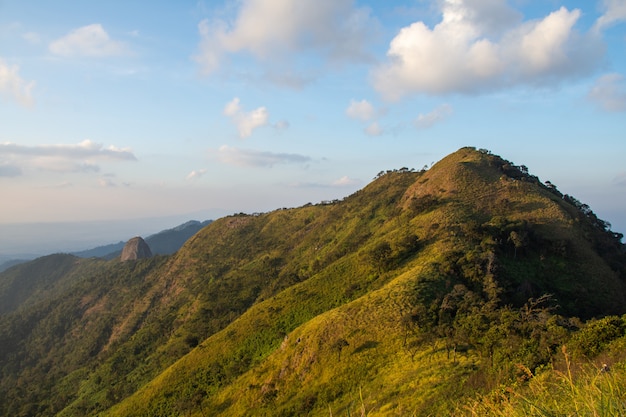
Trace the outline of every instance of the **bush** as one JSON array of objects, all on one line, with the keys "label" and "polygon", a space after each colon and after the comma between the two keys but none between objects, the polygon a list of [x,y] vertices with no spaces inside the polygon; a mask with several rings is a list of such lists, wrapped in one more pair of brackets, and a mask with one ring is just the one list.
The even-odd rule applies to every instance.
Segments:
[{"label": "bush", "polygon": [[617,339],[626,335],[626,316],[621,318],[616,316],[608,316],[600,319],[588,321],[586,325],[573,336],[572,350],[576,353],[591,358],[595,357],[603,351],[609,343]]}]

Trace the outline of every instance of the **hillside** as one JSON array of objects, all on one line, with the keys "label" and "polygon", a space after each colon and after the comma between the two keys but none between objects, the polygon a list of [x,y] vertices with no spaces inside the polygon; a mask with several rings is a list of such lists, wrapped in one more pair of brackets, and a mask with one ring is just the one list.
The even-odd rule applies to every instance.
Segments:
[{"label": "hillside", "polygon": [[[345,415],[355,413],[378,415],[447,415],[476,394],[516,380],[521,365],[533,374],[559,361],[560,347],[567,342],[578,355],[593,358],[624,336],[626,325],[603,326],[593,334],[582,321],[626,313],[626,256],[620,238],[585,205],[502,158],[485,151],[463,148],[424,171],[400,170],[383,172],[367,187],[340,201],[253,215],[240,214],[219,219],[195,234],[175,255],[130,262],[79,259],[65,255],[33,261],[0,274],[0,300],[8,294],[20,294],[0,315],[0,390],[2,415],[116,416],[207,415]],[[28,278],[27,290],[15,291]]]}]

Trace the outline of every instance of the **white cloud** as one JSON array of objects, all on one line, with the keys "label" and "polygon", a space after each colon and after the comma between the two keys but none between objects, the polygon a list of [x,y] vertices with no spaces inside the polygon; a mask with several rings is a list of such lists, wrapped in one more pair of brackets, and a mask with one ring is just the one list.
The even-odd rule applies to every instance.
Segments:
[{"label": "white cloud", "polygon": [[129,53],[129,49],[123,42],[112,40],[101,24],[92,24],[74,30],[62,37],[50,43],[49,48],[50,52],[56,55],[68,57],[73,56],[79,56],[102,57],[124,55]]},{"label": "white cloud", "polygon": [[377,109],[367,100],[363,99],[359,101],[352,99],[346,110],[346,115],[351,118],[368,124],[363,130],[368,136],[379,136],[385,133],[384,130],[376,119],[387,111],[384,109]]},{"label": "white cloud", "polygon": [[77,144],[66,144],[44,145],[31,146],[21,145],[9,142],[0,143],[0,155],[4,155],[8,154],[13,155],[48,156],[57,156],[71,158],[77,158],[94,157],[111,159],[130,160],[137,160],[129,148],[118,148],[114,146],[110,146],[106,148],[101,144],[89,140],[85,140]]},{"label": "white cloud", "polygon": [[351,118],[363,121],[367,121],[371,120],[376,117],[377,113],[374,107],[371,103],[364,99],[360,101],[351,100],[350,104],[346,110],[347,116]]},{"label": "white cloud", "polygon": [[[242,0],[238,5],[235,18],[230,22],[219,20],[214,21],[204,20],[197,26],[201,38],[198,54],[193,57],[200,65],[202,72],[208,75],[218,70],[227,56],[231,54],[246,53],[267,64],[278,59],[281,63],[297,61],[303,52],[313,53],[324,62],[338,62],[372,60],[365,48],[375,26],[368,8],[355,8],[353,0]],[[279,65],[284,69],[290,65]]]},{"label": "white cloud", "polygon": [[387,54],[389,61],[374,70],[372,77],[375,88],[387,99],[395,100],[409,94],[429,94],[433,95],[455,93],[474,94],[519,85],[539,86],[550,85],[565,79],[589,74],[599,66],[605,48],[594,30],[582,35],[574,28],[582,13],[576,9],[571,11],[563,7],[540,19],[521,22],[518,13],[507,5],[505,0],[443,0],[441,10],[442,20],[431,29],[424,22],[416,22],[402,29],[391,42]]},{"label": "white cloud", "polygon": [[191,171],[186,177],[186,178],[188,181],[197,179],[204,175],[207,171],[207,169],[203,168],[202,169],[196,170]]},{"label": "white cloud", "polygon": [[225,116],[233,117],[240,113],[242,110],[241,111],[240,101],[238,97],[236,97],[225,105],[223,112]]},{"label": "white cloud", "polygon": [[12,172],[20,174],[25,168],[56,172],[98,172],[101,167],[94,161],[103,160],[137,160],[130,149],[123,149],[112,146],[107,147],[89,140],[85,140],[77,144],[38,145],[32,146],[20,145],[8,142],[0,144],[0,157],[4,160],[3,164],[15,167]]},{"label": "white cloud", "polygon": [[286,164],[293,163],[300,164],[308,162],[312,159],[306,156],[297,154],[279,153],[243,149],[222,145],[217,152],[217,158],[222,162],[231,165],[243,167],[271,167],[277,164]]},{"label": "white cloud", "polygon": [[597,29],[603,29],[616,23],[626,20],[626,1],[622,0],[605,0],[602,2],[605,12],[596,22],[595,27]]},{"label": "white cloud", "polygon": [[618,112],[621,111],[626,111],[626,80],[623,75],[614,73],[604,75],[597,80],[595,84],[588,93],[588,98],[595,102],[605,110]]},{"label": "white cloud", "polygon": [[345,187],[357,185],[361,182],[350,177],[348,176],[344,176],[332,182],[332,186],[339,187]]},{"label": "white cloud", "polygon": [[425,114],[419,114],[417,118],[415,119],[414,124],[417,129],[426,129],[431,127],[437,123],[444,121],[447,118],[453,113],[453,109],[449,104],[444,104],[437,107],[429,113]]},{"label": "white cloud", "polygon": [[240,138],[247,138],[252,134],[255,129],[267,125],[269,118],[269,113],[265,107],[261,107],[246,113],[241,107],[239,98],[235,97],[233,100],[226,104],[223,113],[231,119],[237,128]]},{"label": "white cloud", "polygon": [[32,91],[35,85],[35,81],[26,82],[19,74],[19,67],[15,65],[10,66],[0,57],[0,95],[7,97],[16,101],[20,104],[27,107],[31,106],[35,103],[32,97]]}]

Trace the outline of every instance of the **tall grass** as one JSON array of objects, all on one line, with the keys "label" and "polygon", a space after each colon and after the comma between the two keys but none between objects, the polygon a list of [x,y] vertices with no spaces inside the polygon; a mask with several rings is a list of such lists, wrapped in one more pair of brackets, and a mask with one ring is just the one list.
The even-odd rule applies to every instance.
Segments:
[{"label": "tall grass", "polygon": [[502,388],[480,397],[460,411],[458,415],[477,416],[506,416],[510,417],[535,416],[547,417],[562,416],[626,416],[626,364],[620,363],[610,368],[605,366],[598,368],[590,364],[576,365],[572,363],[564,347],[565,371],[553,369],[545,370],[533,376],[527,368],[526,375],[531,378],[528,382],[511,387]]}]

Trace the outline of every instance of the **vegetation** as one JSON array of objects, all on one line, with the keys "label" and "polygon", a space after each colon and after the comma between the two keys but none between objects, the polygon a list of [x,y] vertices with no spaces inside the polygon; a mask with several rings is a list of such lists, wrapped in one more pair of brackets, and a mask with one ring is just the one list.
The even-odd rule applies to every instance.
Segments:
[{"label": "vegetation", "polygon": [[[0,300],[9,300],[0,315],[0,392],[0,415],[83,416],[336,415],[490,415],[510,407],[520,413],[537,413],[529,404],[576,402],[565,394],[593,391],[596,398],[578,398],[586,403],[623,405],[624,357],[618,355],[626,340],[626,254],[620,238],[585,205],[528,173],[528,169],[481,150],[465,147],[424,171],[404,169],[381,172],[369,186],[342,200],[254,215],[239,214],[222,218],[205,227],[172,256],[123,263],[56,255],[12,268],[0,275]],[[567,414],[569,409],[557,404],[542,415]],[[541,389],[550,386],[555,398],[542,397]],[[611,370],[597,374],[605,361]]]}]

